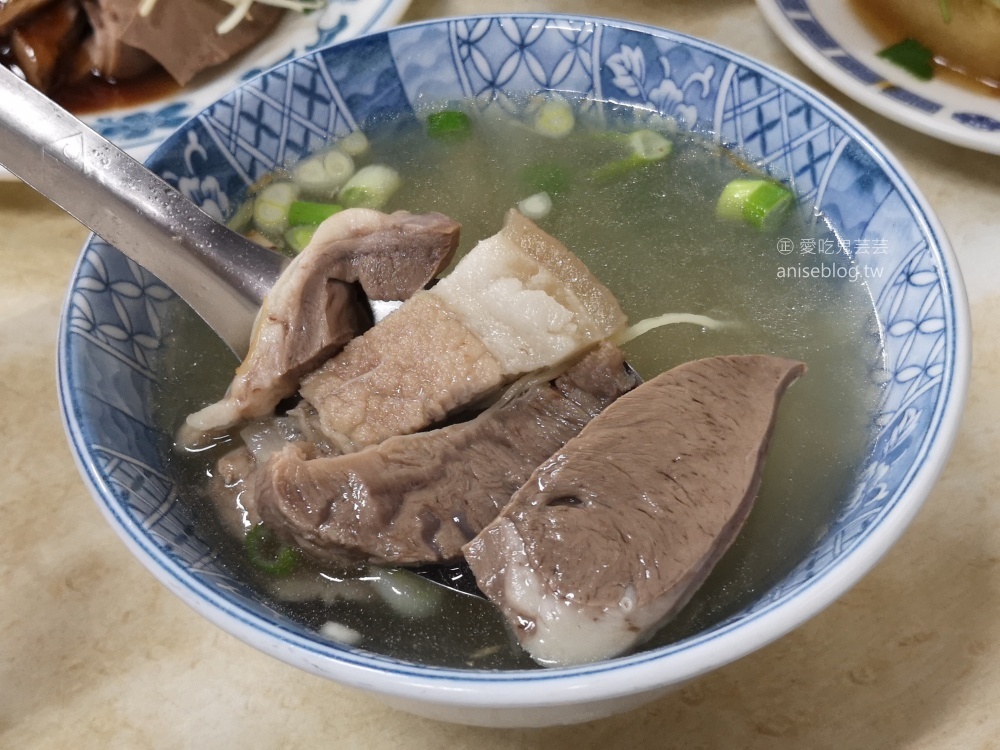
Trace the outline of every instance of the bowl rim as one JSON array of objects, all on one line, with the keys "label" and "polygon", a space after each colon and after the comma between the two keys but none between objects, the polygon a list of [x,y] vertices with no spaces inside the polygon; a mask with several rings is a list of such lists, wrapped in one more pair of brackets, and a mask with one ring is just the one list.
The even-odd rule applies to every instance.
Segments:
[{"label": "bowl rim", "polygon": [[[256,80],[325,50],[343,48],[385,34],[464,21],[499,19],[587,23],[639,32],[707,51],[760,75],[806,101],[836,125],[887,173],[918,222],[932,254],[941,261],[937,268],[946,308],[953,321],[953,371],[946,373],[935,409],[936,427],[931,439],[924,441],[896,501],[841,558],[802,587],[758,609],[736,623],[724,623],[710,630],[653,650],[586,665],[536,670],[466,670],[420,665],[332,643],[322,643],[277,622],[270,622],[205,584],[149,538],[142,527],[123,510],[87,444],[75,396],[68,324],[72,293],[86,256],[81,252],[64,302],[58,335],[57,376],[61,415],[77,466],[100,509],[126,546],[161,583],[212,623],[258,649],[292,665],[353,687],[422,702],[472,707],[513,708],[555,706],[621,697],[674,686],[738,659],[770,643],[815,616],[857,583],[885,554],[918,512],[948,458],[960,424],[971,367],[971,327],[967,300],[957,260],[942,226],[922,193],[889,150],[855,118],[819,92],[782,71],[735,50],[670,29],[591,15],[512,12],[440,18],[407,24],[331,45],[263,73]],[[150,158],[154,160],[179,133],[185,132],[197,115],[177,130]],[[559,682],[558,694],[548,689]]]}]

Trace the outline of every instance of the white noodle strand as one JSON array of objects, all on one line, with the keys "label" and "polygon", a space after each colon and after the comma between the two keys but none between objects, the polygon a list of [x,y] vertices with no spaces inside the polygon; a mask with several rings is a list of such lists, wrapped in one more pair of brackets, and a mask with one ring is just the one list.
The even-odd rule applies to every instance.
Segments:
[{"label": "white noodle strand", "polygon": [[658,327],[675,324],[690,324],[697,325],[710,330],[718,330],[738,326],[738,323],[717,320],[707,316],[683,313],[670,313],[662,315],[644,319],[622,331],[612,338],[613,342],[618,345],[624,344]]}]

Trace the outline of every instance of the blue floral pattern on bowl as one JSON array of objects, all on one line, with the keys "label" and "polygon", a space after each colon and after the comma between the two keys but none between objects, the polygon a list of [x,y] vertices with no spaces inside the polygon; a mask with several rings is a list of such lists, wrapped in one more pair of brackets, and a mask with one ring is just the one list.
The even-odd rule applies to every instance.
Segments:
[{"label": "blue floral pattern on bowl", "polygon": [[[822,210],[859,265],[882,268],[882,276],[871,280],[889,376],[875,438],[861,480],[808,558],[750,606],[695,637],[662,648],[597,665],[517,675],[518,680],[556,680],[563,674],[609,674],[623,665],[669,659],[688,649],[706,647],[742,626],[798,603],[806,590],[818,591],[835,567],[869,542],[880,525],[900,529],[916,507],[911,497],[901,508],[913,482],[940,467],[961,405],[968,343],[963,293],[947,243],[908,180],[853,121],[795,81],[736,54],[680,34],[621,23],[558,17],[505,16],[428,22],[322,49],[251,81],[202,112],[157,150],[150,165],[211,214],[224,217],[247,187],[265,173],[388,112],[413,110],[415,101],[470,98],[483,107],[506,106],[508,93],[552,90],[585,94],[599,113],[609,104],[625,103],[736,148],[794,187],[804,203]],[[394,671],[412,678],[456,684],[483,681],[502,685],[510,673],[467,673],[416,666],[316,641],[308,632],[265,609],[216,563],[196,535],[157,448],[171,438],[155,426],[149,396],[157,374],[156,360],[171,343],[160,322],[174,300],[161,284],[98,239],[85,247],[70,293],[60,344],[60,388],[72,443],[103,508],[135,551],[175,590],[184,590],[218,621],[234,618],[281,641],[281,656],[322,673],[329,662]],[[892,252],[870,252],[867,238],[894,236]]]}]

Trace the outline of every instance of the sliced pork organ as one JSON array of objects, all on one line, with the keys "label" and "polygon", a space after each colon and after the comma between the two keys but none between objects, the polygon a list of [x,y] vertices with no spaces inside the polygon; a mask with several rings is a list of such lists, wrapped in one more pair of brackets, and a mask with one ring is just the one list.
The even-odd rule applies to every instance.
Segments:
[{"label": "sliced pork organ", "polygon": [[154,68],[157,64],[154,58],[141,49],[125,43],[122,38],[125,31],[135,18],[138,10],[121,0],[82,0],[82,5],[89,19],[92,33],[85,41],[82,55],[73,78],[80,79],[95,72],[108,79],[125,80],[138,76]]},{"label": "sliced pork organ", "polygon": [[389,215],[374,210],[355,208],[337,213],[321,224],[308,245],[288,266],[267,295],[256,321],[250,349],[222,400],[188,417],[187,425],[199,432],[229,428],[238,422],[270,414],[282,399],[295,393],[302,375],[314,369],[371,324],[368,308],[356,284],[371,299],[403,301],[422,288],[450,262],[459,241],[460,225],[442,214],[415,215],[401,210]]},{"label": "sliced pork organ", "polygon": [[139,10],[141,3],[136,0],[88,0],[88,13],[95,28],[101,27],[106,36],[101,42],[106,51],[108,45],[122,43],[147,54],[154,59],[181,85],[185,85],[199,72],[230,59],[257,42],[273,30],[284,12],[281,8],[256,3],[237,26],[226,34],[216,33],[216,26],[233,10],[229,3],[218,0],[203,0],[183,2],[179,0],[158,0],[147,17],[140,16]]},{"label": "sliced pork organ", "polygon": [[463,549],[482,591],[500,607],[521,644],[538,663],[548,666],[579,664],[614,657],[641,643],[686,603],[740,531],[755,499],[779,401],[786,388],[805,371],[803,363],[767,356],[732,356],[698,360],[670,370],[620,398],[536,470],[499,516]]},{"label": "sliced pork organ", "polygon": [[348,344],[341,353],[303,380],[300,393],[316,409],[323,432],[342,452],[350,452],[395,435],[412,433],[473,402],[520,375],[563,362],[624,327],[626,319],[613,296],[568,249],[517,212],[511,210],[500,233],[478,243],[448,276],[430,290],[417,294],[378,325]]},{"label": "sliced pork organ", "polygon": [[86,26],[85,19],[77,0],[64,0],[52,4],[19,25],[11,36],[10,43],[16,60],[27,81],[36,88],[45,92],[60,78],[61,68],[67,67],[66,50],[73,48],[83,36]]},{"label": "sliced pork organ", "polygon": [[469,421],[418,434],[390,438],[376,446],[348,455],[313,458],[311,447],[293,443],[272,457],[254,476],[249,488],[254,497],[244,503],[266,523],[291,539],[317,560],[343,562],[362,560],[399,565],[419,565],[451,561],[461,558],[461,548],[498,514],[539,463],[552,454],[611,402],[637,385],[639,380],[626,366],[620,349],[605,342],[553,382],[538,382],[507,401],[501,401]]}]

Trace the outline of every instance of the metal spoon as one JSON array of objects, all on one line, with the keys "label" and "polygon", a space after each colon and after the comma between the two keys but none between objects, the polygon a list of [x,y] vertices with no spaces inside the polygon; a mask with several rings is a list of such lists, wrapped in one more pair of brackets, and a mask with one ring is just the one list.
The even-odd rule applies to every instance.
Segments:
[{"label": "metal spoon", "polygon": [[181,193],[4,67],[0,65],[0,163],[133,260],[152,272],[190,305],[241,359],[247,353],[253,321],[264,297],[288,261],[284,256],[263,248],[217,222],[186,199]]}]

